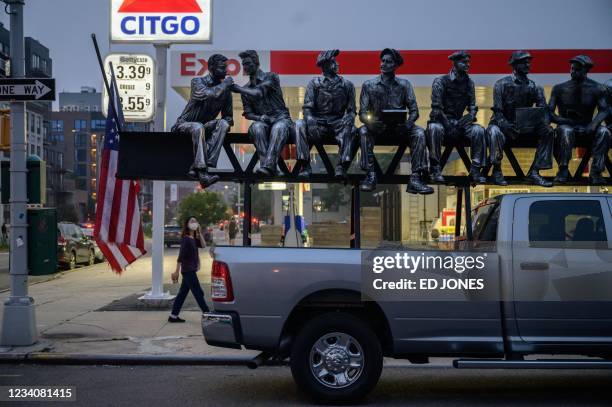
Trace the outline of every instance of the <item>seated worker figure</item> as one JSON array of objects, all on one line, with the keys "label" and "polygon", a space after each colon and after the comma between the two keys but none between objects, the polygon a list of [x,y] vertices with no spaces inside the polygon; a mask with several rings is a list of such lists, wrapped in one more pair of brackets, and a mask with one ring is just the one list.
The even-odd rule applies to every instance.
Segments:
[{"label": "seated worker figure", "polygon": [[[494,95],[493,115],[487,129],[487,135],[490,148],[490,157],[489,161],[493,166],[493,182],[498,185],[508,185],[502,174],[501,163],[503,156],[503,149],[508,138],[515,139],[522,137],[535,137],[538,143],[533,163],[530,171],[527,175],[527,180],[533,184],[544,187],[552,187],[552,182],[545,180],[538,171],[552,168],[553,131],[550,127],[546,103],[543,88],[527,77],[530,70],[532,57],[528,51],[513,51],[509,63],[513,69],[513,73],[497,81],[494,86]],[[524,134],[517,128],[515,118],[517,109],[533,107],[545,108],[544,119],[540,122],[535,124],[532,134]]]},{"label": "seated worker figure", "polygon": [[[346,174],[357,147],[357,140],[354,122],[356,114],[355,91],[354,85],[349,81],[338,75],[339,66],[335,58],[340,54],[339,50],[329,50],[320,52],[316,63],[322,70],[323,76],[314,78],[307,85],[303,106],[304,120],[296,120],[297,138],[306,142],[298,143],[298,157],[306,157],[299,174],[299,178],[306,178],[311,175],[310,158],[309,152],[312,145],[321,142],[326,135],[333,135],[339,147],[339,151],[335,174],[337,178],[346,179]],[[305,145],[308,150],[305,154],[300,154],[300,144]]]},{"label": "seated worker figure", "polygon": [[[592,143],[592,163],[589,176],[590,183],[594,185],[602,185],[606,183],[601,174],[605,168],[605,159],[608,153],[610,133],[608,129],[601,124],[609,113],[606,98],[606,90],[605,86],[587,77],[588,72],[594,65],[590,57],[582,54],[570,59],[571,66],[570,71],[571,79],[563,83],[555,85],[552,90],[549,105],[551,121],[557,124],[555,138],[554,153],[559,169],[554,181],[558,183],[566,183],[570,176],[568,165],[571,158],[576,137],[586,138]],[[593,117],[596,107],[598,111],[597,115]]]},{"label": "seated worker figure", "polygon": [[285,104],[278,75],[272,72],[263,72],[260,68],[259,56],[253,49],[239,53],[244,71],[249,77],[249,82],[243,87],[236,85],[232,86],[232,91],[241,94],[243,106],[243,117],[253,121],[248,131],[250,138],[254,142],[260,162],[260,167],[255,173],[268,176],[276,174],[276,167],[283,147],[289,138],[295,131],[289,112]]},{"label": "seated worker figure", "polygon": [[[194,161],[187,176],[198,179],[203,189],[220,180],[218,176],[208,174],[208,167],[216,167],[225,136],[233,123],[233,114],[231,88],[233,84],[233,79],[227,75],[227,58],[219,54],[213,54],[208,60],[208,68],[209,74],[203,77],[192,78],[190,98],[185,108],[171,129],[172,132],[185,133],[189,134],[192,138],[194,153]],[[221,118],[217,119],[220,114]]]},{"label": "seated worker figure", "polygon": [[[465,138],[470,141],[471,163],[469,178],[472,183],[485,183],[486,179],[482,174],[482,170],[486,163],[487,148],[485,130],[482,126],[475,124],[477,110],[474,85],[468,74],[471,56],[467,51],[456,51],[448,57],[453,63],[453,67],[450,73],[435,79],[432,86],[432,108],[426,134],[429,153],[431,181],[443,183],[444,179],[441,173],[440,161],[442,141],[453,142],[461,138]],[[467,114],[463,114],[467,108]]]},{"label": "seated worker figure", "polygon": [[[381,75],[364,83],[361,91],[359,117],[364,124],[359,130],[361,146],[361,168],[367,172],[367,176],[360,186],[361,191],[373,191],[376,187],[377,181],[374,163],[374,146],[376,137],[384,137],[385,133],[394,133],[409,138],[410,147],[412,172],[407,189],[409,193],[429,194],[433,193],[433,188],[422,183],[422,177],[428,175],[425,130],[414,123],[419,117],[416,99],[412,86],[409,81],[395,76],[396,69],[403,64],[403,59],[399,52],[394,49],[385,48],[380,54],[380,63]],[[404,110],[408,108],[408,120],[400,125],[390,125],[383,122],[383,110]]]}]

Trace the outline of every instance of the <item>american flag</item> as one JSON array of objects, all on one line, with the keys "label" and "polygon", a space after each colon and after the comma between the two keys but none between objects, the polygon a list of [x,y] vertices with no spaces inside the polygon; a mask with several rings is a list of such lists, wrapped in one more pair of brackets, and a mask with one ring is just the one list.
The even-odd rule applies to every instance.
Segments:
[{"label": "american flag", "polygon": [[[139,183],[132,180],[122,180],[116,178],[119,142],[119,129],[123,127],[124,120],[116,82],[114,76],[112,76],[110,87],[106,125],[98,183],[96,214],[96,223],[94,233],[95,240],[114,271],[119,273],[138,258],[145,254],[143,233],[138,202]],[[113,102],[118,118],[119,124],[114,116],[112,106]]]}]

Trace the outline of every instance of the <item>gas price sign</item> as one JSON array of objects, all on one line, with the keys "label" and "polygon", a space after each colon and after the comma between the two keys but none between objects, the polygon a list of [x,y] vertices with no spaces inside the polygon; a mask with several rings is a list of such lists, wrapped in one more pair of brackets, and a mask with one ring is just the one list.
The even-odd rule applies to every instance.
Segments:
[{"label": "gas price sign", "polygon": [[[126,121],[138,121],[143,122],[152,121],[154,114],[154,103],[155,71],[153,58],[147,55],[141,54],[109,54],[105,59],[104,65],[110,82],[110,73],[109,62],[112,62],[120,96],[124,115]],[[108,106],[108,95],[103,85],[103,107]]]}]

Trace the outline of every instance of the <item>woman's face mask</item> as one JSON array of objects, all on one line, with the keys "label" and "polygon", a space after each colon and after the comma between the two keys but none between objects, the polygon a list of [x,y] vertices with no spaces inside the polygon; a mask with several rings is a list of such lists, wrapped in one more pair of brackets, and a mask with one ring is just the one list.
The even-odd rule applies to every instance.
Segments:
[{"label": "woman's face mask", "polygon": [[193,231],[197,230],[199,227],[199,223],[196,221],[190,221],[188,224],[189,229]]}]

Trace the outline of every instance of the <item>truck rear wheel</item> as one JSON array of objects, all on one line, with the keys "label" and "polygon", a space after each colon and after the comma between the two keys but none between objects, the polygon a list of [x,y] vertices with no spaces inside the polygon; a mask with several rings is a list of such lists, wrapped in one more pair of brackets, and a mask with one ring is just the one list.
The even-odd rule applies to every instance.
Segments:
[{"label": "truck rear wheel", "polygon": [[352,402],[360,400],[368,394],[378,382],[382,369],[383,356],[380,342],[368,324],[353,315],[345,313],[335,312],[321,315],[311,320],[298,332],[291,351],[291,370],[295,381],[302,392],[321,402]]}]

